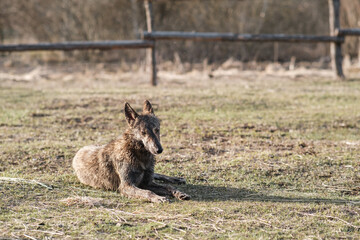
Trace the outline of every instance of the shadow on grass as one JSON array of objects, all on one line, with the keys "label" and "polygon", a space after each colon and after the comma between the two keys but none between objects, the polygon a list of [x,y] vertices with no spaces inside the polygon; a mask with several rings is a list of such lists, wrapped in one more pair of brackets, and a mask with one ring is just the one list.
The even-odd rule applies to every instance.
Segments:
[{"label": "shadow on grass", "polygon": [[196,185],[188,184],[180,188],[185,192],[192,196],[192,200],[197,201],[245,201],[268,202],[287,202],[291,203],[295,202],[302,203],[322,203],[343,205],[352,203],[354,201],[343,199],[335,199],[322,198],[300,197],[283,197],[279,196],[269,195],[246,189],[242,189],[225,187],[218,187],[206,185]]}]

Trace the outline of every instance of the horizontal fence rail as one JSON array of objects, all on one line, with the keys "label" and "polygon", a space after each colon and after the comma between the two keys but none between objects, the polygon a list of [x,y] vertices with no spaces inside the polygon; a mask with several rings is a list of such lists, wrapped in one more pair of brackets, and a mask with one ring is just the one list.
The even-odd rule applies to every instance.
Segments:
[{"label": "horizontal fence rail", "polygon": [[52,50],[65,50],[63,51],[72,50],[86,50],[97,49],[102,50],[125,49],[132,49],[147,48],[151,48],[155,45],[153,41],[141,40],[123,40],[119,41],[104,41],[90,42],[86,41],[53,43],[47,43],[25,44],[14,44],[0,45],[0,52],[13,51],[31,51]]},{"label": "horizontal fence rail", "polygon": [[351,28],[347,29],[340,29],[338,30],[338,34],[342,36],[360,36],[360,29],[358,28]]},{"label": "horizontal fence rail", "polygon": [[203,32],[187,32],[165,31],[155,31],[151,32],[143,32],[142,37],[147,40],[182,40],[205,41],[244,41],[242,42],[250,41],[269,42],[267,41],[282,42],[335,42],[342,43],[344,42],[344,38],[340,36],[328,36],[306,35],[298,35],[276,34],[243,34],[225,33]]}]

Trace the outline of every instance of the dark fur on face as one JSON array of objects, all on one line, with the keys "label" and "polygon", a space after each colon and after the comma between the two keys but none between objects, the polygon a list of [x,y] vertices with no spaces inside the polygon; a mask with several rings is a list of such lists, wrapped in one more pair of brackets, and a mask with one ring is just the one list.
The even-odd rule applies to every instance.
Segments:
[{"label": "dark fur on face", "polygon": [[135,112],[127,102],[125,105],[125,116],[131,131],[133,134],[135,139],[142,142],[145,148],[146,149],[153,154],[158,154],[162,153],[163,149],[160,142],[160,123],[159,119],[155,115],[152,106],[149,101],[146,100],[144,104],[143,113],[140,115]]}]

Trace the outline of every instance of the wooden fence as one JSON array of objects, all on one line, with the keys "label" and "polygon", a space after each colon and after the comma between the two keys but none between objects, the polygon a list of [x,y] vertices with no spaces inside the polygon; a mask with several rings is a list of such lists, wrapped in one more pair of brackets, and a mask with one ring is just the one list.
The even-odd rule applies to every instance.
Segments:
[{"label": "wooden fence", "polygon": [[134,40],[124,40],[122,41],[101,41],[95,42],[85,41],[73,42],[51,43],[24,44],[16,44],[0,45],[0,51],[9,51],[7,52],[16,51],[26,51],[59,50],[67,51],[74,50],[84,50],[97,49],[101,50],[124,49],[129,49],[148,48],[152,48],[154,44],[154,41]]},{"label": "wooden fence", "polygon": [[151,66],[151,85],[157,86],[156,49],[156,42],[163,40],[178,40],[236,42],[240,41],[257,42],[265,42],[269,41],[276,42],[319,42],[330,43],[331,49],[331,59],[332,67],[337,77],[345,79],[342,68],[342,61],[341,46],[344,42],[345,36],[360,36],[360,29],[341,29],[339,20],[340,0],[328,0],[329,10],[329,16],[330,36],[306,35],[268,34],[243,34],[225,33],[203,32],[183,32],[161,31],[156,31],[154,27],[152,4],[152,0],[144,0],[144,5],[146,13],[147,31],[142,32],[142,40],[105,41],[91,42],[87,41],[81,42],[43,43],[31,44],[16,44],[0,45],[0,52],[47,50],[64,50],[62,51],[76,50],[97,49],[101,50],[124,49],[133,49],[146,48],[147,52],[146,56],[148,66]]}]

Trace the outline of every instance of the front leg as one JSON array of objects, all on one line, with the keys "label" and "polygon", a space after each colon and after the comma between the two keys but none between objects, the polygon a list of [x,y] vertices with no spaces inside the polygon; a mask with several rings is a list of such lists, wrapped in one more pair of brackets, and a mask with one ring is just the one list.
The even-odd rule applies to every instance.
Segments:
[{"label": "front leg", "polygon": [[122,194],[130,198],[136,198],[158,203],[167,202],[169,201],[166,197],[160,196],[156,194],[150,190],[141,189],[131,184],[125,183],[121,183],[120,187],[119,189]]},{"label": "front leg", "polygon": [[173,196],[178,199],[181,200],[189,200],[190,196],[185,193],[180,192],[180,191],[173,187],[169,185],[161,185],[154,182],[154,174],[153,167],[148,169],[144,172],[144,173],[141,184],[140,183],[140,188],[149,190],[159,195],[168,196]]},{"label": "front leg", "polygon": [[147,189],[138,188],[139,185],[144,178],[144,172],[136,168],[134,170],[134,167],[129,164],[125,164],[121,168],[117,167],[117,172],[120,179],[120,183],[119,190],[122,194],[130,198],[136,198],[146,200],[153,202],[168,202],[168,199],[166,197],[160,196],[151,191]]},{"label": "front leg", "polygon": [[151,182],[151,183],[145,186],[145,188],[157,194],[162,195],[171,195],[180,200],[190,200],[191,197],[188,194],[184,193],[169,185],[161,185],[154,182]]},{"label": "front leg", "polygon": [[178,177],[172,177],[156,173],[155,172],[153,176],[155,180],[158,180],[171,183],[176,184],[186,184],[186,180],[184,178]]}]

